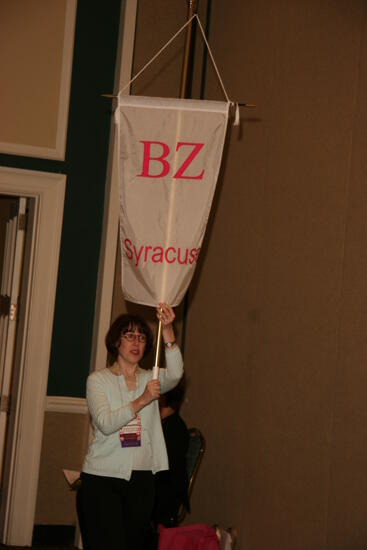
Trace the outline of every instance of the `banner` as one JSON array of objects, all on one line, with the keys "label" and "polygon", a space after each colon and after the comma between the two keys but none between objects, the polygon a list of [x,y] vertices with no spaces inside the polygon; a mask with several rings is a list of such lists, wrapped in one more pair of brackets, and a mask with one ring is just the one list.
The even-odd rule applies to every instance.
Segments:
[{"label": "banner", "polygon": [[229,103],[210,101],[152,98],[133,96],[121,96],[116,112],[118,136],[120,214],[120,235],[122,266],[122,289],[126,300],[155,307],[159,302],[165,302],[172,306],[178,305],[184,296],[191,280],[198,261],[220,166],[228,118]]}]

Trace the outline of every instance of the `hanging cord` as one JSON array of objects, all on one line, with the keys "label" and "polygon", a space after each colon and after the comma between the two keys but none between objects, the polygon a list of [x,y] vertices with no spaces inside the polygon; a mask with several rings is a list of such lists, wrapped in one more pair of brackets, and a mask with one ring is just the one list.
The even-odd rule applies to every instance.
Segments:
[{"label": "hanging cord", "polygon": [[197,14],[196,14],[192,17],[196,17],[202,36],[208,50],[211,59],[218,78],[223,92],[226,98],[227,102],[234,104],[234,102],[230,101],[229,97],[227,93],[215,61],[208,42],[206,36],[199,18]]},{"label": "hanging cord", "polygon": [[239,126],[240,122],[239,104],[238,102],[234,102],[230,100],[226,90],[218,69],[216,64],[210,47],[200,20],[197,14],[195,14],[198,24],[200,30],[210,56],[212,62],[223,92],[225,96],[227,101],[231,106],[235,108],[235,114],[234,119],[233,126]]},{"label": "hanging cord", "polygon": [[228,103],[232,106],[236,106],[236,112],[234,125],[238,125],[239,121],[239,109],[238,104],[230,100],[221,77],[218,68],[216,64],[210,47],[206,37],[200,20],[198,14],[194,14],[171,38],[144,66],[118,93],[118,97],[142,74],[179,35],[192,21],[196,18],[198,25],[207,48],[212,62],[223,92]]},{"label": "hanging cord", "polygon": [[138,78],[149,66],[165,50],[175,39],[192,21],[198,15],[194,14],[170,39],[146,64],[124,87],[118,92],[118,97]]}]

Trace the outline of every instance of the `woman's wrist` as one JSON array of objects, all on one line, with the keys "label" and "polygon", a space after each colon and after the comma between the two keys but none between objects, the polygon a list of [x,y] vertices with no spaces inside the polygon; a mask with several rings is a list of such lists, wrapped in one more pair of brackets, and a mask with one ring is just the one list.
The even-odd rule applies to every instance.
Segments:
[{"label": "woman's wrist", "polygon": [[175,333],[172,325],[167,325],[169,326],[162,327],[162,334],[163,340],[165,344],[170,343],[174,343],[175,341]]},{"label": "woman's wrist", "polygon": [[149,403],[145,402],[144,395],[143,393],[142,395],[135,399],[134,401],[130,402],[130,404],[134,412],[134,414],[136,414]]},{"label": "woman's wrist", "polygon": [[142,407],[140,405],[140,398],[135,399],[135,400],[130,402],[130,406],[135,415],[137,414]]}]

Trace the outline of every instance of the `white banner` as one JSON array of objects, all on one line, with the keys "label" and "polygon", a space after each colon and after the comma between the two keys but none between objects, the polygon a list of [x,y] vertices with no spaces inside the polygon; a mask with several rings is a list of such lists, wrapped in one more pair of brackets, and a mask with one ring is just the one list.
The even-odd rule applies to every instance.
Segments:
[{"label": "white banner", "polygon": [[119,181],[120,205],[120,230],[122,265],[122,288],[125,298],[130,301],[151,306],[165,301],[172,306],[178,305],[184,296],[192,277],[199,257],[220,166],[228,118],[229,103],[197,100],[166,99],[129,96],[121,96],[116,113],[118,129]]}]

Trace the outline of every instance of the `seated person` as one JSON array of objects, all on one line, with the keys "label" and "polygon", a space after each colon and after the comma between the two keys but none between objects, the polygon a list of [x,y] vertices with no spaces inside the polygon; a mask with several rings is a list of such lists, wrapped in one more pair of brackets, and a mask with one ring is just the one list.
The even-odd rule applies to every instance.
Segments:
[{"label": "seated person", "polygon": [[156,492],[153,513],[153,520],[156,525],[162,524],[167,527],[173,527],[178,525],[177,516],[181,505],[184,505],[187,510],[189,509],[188,494],[188,479],[186,467],[186,454],[188,449],[189,437],[188,430],[185,423],[178,413],[184,397],[184,379],[177,386],[167,393],[161,395],[159,402],[162,425],[167,450],[169,465],[169,470],[158,472],[155,476],[155,486]]}]

